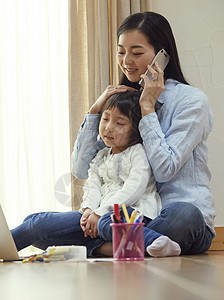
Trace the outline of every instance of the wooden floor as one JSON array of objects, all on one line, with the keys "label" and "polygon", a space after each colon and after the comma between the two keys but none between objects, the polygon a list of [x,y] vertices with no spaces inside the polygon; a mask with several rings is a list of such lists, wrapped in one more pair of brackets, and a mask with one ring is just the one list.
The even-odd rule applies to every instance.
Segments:
[{"label": "wooden floor", "polygon": [[143,300],[147,299],[154,300],[197,300],[202,299],[219,300],[224,299],[224,251],[210,251],[203,255],[175,257],[171,258],[148,258],[141,262],[113,262],[112,260],[102,261],[72,262],[48,263],[0,263],[0,299],[3,300],[27,299],[32,300],[50,299],[55,300],[59,299],[66,300],[93,300],[97,299],[130,300]]}]

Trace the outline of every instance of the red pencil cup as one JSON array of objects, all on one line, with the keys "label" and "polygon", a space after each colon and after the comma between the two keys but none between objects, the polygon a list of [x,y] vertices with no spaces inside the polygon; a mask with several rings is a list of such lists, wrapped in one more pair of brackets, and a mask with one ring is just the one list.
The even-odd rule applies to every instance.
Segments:
[{"label": "red pencil cup", "polygon": [[113,252],[113,256],[114,260],[119,261],[140,261],[144,260],[144,248],[143,229],[144,223],[112,223],[112,236]]}]

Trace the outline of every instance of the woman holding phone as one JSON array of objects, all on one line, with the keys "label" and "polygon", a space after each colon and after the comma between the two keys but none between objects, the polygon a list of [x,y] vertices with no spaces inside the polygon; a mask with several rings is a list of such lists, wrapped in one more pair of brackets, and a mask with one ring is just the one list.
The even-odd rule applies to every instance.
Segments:
[{"label": "woman holding phone", "polygon": [[[147,228],[164,235],[179,244],[182,254],[193,254],[202,253],[208,250],[215,235],[214,226],[215,211],[213,205],[213,200],[209,184],[211,175],[207,165],[207,150],[206,141],[212,128],[213,116],[207,96],[200,90],[189,85],[185,79],[181,70],[175,40],[170,26],[167,20],[159,14],[152,12],[145,12],[131,15],[126,18],[118,29],[118,44],[117,59],[119,67],[123,73],[123,77],[119,86],[109,86],[90,109],[89,113],[81,127],[72,155],[72,173],[79,178],[86,178],[90,161],[102,147],[102,142],[97,139],[98,132],[94,130],[98,121],[98,115],[106,99],[113,93],[125,91],[129,87],[140,89],[139,80],[144,81],[144,87],[140,100],[142,118],[139,124],[139,128],[146,154],[157,183],[157,190],[161,198],[162,208],[159,216],[147,224]],[[155,56],[162,48],[170,55],[170,60],[164,72],[156,61],[154,68],[150,66]],[[106,241],[111,241],[111,229],[100,219],[98,226],[99,235]],[[155,242],[151,246],[151,256],[163,256],[165,246]],[[106,244],[101,247],[101,253],[107,254]],[[151,80],[144,74],[148,70],[151,75]]]},{"label": "woman holding phone", "polygon": [[[108,86],[101,96],[95,101],[80,128],[74,147],[72,155],[72,174],[78,178],[86,180],[91,161],[105,145],[99,137],[98,124],[102,107],[111,95],[122,92],[142,89],[142,93],[139,101],[141,110],[141,119],[139,123],[139,129],[148,161],[156,181],[157,189],[161,199],[162,207],[159,216],[147,222],[144,228],[144,238],[147,243],[155,232],[162,237],[148,243],[147,252],[154,257],[202,253],[208,250],[215,235],[214,226],[215,211],[213,205],[213,200],[209,185],[211,175],[207,165],[207,148],[206,143],[208,136],[212,129],[213,117],[207,96],[200,90],[188,84],[182,73],[172,30],[167,20],[159,14],[151,12],[132,14],[126,18],[118,29],[117,62],[124,75],[119,86]],[[17,246],[21,236],[33,236],[38,231],[40,239],[33,244],[38,247],[43,241],[46,246],[61,244],[74,234],[67,224],[72,224],[73,216],[72,212],[58,213],[56,219],[50,219],[48,214],[35,218],[23,232],[23,225],[11,231]],[[94,249],[96,254],[107,255],[112,255],[111,230],[107,214],[96,220],[99,237],[94,237],[87,247]],[[163,48],[170,57],[170,61],[163,72],[157,61],[153,66],[150,66],[156,55]],[[148,70],[150,78],[144,73]],[[142,80],[144,88],[138,83]],[[72,240],[64,244],[73,244]],[[55,228],[54,233],[48,228]],[[55,223],[55,227],[49,224]],[[92,234],[87,232],[87,236]]]}]

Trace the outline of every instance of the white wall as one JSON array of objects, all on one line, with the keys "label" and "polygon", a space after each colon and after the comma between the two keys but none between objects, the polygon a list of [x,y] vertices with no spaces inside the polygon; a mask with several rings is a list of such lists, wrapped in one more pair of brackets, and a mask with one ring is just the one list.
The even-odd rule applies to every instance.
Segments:
[{"label": "white wall", "polygon": [[186,79],[194,86],[196,86],[203,90],[209,97],[214,114],[215,120],[212,133],[208,141],[209,155],[209,167],[212,173],[212,177],[211,186],[214,198],[217,215],[215,221],[216,226],[224,225],[224,193],[222,189],[224,186],[224,138],[224,89],[224,0],[218,0],[152,0],[152,10],[165,16],[171,24],[176,40],[181,62]]}]

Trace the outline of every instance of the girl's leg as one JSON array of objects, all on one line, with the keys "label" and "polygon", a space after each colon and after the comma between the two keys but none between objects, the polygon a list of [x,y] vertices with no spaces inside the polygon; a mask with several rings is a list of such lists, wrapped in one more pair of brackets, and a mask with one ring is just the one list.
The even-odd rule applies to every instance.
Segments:
[{"label": "girl's leg", "polygon": [[[110,242],[112,241],[112,227],[109,225],[112,223],[110,215],[111,215],[111,212],[109,212],[101,217],[99,220],[97,225],[98,229],[99,236],[105,241]],[[143,230],[145,246],[151,245],[153,241],[162,236],[163,235],[151,229],[149,229],[147,225],[152,223],[149,223],[149,219],[144,217],[143,221],[141,222],[145,223],[146,226],[144,226]],[[134,209],[129,207],[127,209],[129,216],[130,216],[133,210]]]},{"label": "girl's leg", "polygon": [[[180,254],[180,249],[179,245],[163,235],[152,230],[144,226],[143,230],[144,240],[146,251],[152,256],[172,256]],[[101,217],[98,222],[98,232],[100,237],[104,240],[108,242],[112,242],[112,229],[110,225],[112,221],[110,217],[111,212]],[[109,246],[107,242],[105,244],[106,249],[104,251],[103,245],[99,250],[98,248],[99,253],[107,255],[107,253],[112,253],[112,245],[110,245],[110,251],[108,251]],[[144,217],[143,221],[146,225],[149,223],[149,219]],[[131,208],[126,209],[131,216],[133,209]]]},{"label": "girl's leg", "polygon": [[[143,222],[147,225],[143,229],[145,247],[148,253],[153,256],[166,256],[179,255],[181,249],[181,254],[193,254],[202,253],[208,250],[214,236],[204,221],[203,215],[197,207],[187,202],[175,202],[168,205],[162,209],[160,215],[152,221],[148,223],[146,217]],[[112,241],[112,229],[110,225],[111,221],[110,216],[110,212],[99,219],[98,226],[99,237],[100,236],[106,241]],[[128,208],[129,215],[134,209]]]},{"label": "girl's leg", "polygon": [[80,226],[80,222],[81,214],[76,211],[71,211],[62,213],[58,212],[46,212],[33,214],[27,217],[22,224],[11,231],[13,237],[18,250],[18,251],[28,246],[33,245],[44,250],[49,246],[72,245],[83,245],[87,246],[87,251],[89,256],[91,256],[94,249],[98,247],[103,243],[102,239],[98,238],[93,239],[89,236],[85,238],[82,230]]},{"label": "girl's leg", "polygon": [[[97,225],[98,231],[99,236],[106,242],[96,250],[96,253],[98,253],[105,256],[113,256],[112,243],[112,228],[110,225],[112,222],[110,215],[113,213],[111,212],[109,212],[101,217],[99,220]],[[131,208],[127,208],[129,215],[132,213],[133,209]]]},{"label": "girl's leg", "polygon": [[[168,237],[173,241],[179,244],[181,248],[181,254],[195,254],[202,253],[208,250],[211,244],[212,240],[214,236],[213,234],[205,223],[203,216],[201,212],[197,207],[192,204],[185,202],[175,202],[168,205],[162,209],[160,215],[149,223],[146,227],[150,230],[153,230],[159,233]],[[150,245],[151,241],[146,239],[146,245]]]},{"label": "girl's leg", "polygon": [[[108,242],[112,242],[112,227],[110,226],[111,222],[112,224],[111,215],[113,212],[108,212],[99,219],[97,226],[99,235],[103,240]],[[129,208],[131,207],[127,208],[127,209],[129,216],[130,216],[133,210],[133,208]]]}]

